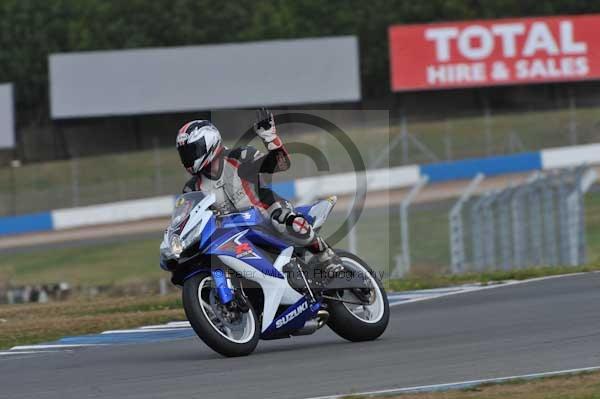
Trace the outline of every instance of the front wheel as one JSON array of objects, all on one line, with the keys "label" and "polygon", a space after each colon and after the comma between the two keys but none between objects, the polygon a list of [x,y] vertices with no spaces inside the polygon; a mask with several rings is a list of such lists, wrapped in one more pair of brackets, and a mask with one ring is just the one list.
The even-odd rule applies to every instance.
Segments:
[{"label": "front wheel", "polygon": [[222,355],[230,357],[244,356],[253,352],[259,342],[260,329],[256,313],[250,304],[248,304],[249,309],[244,313],[238,308],[232,308],[220,303],[216,288],[211,275],[207,273],[199,273],[184,282],[182,296],[185,313],[196,334],[211,348]]},{"label": "front wheel", "polygon": [[[336,251],[346,270],[362,274],[370,288],[368,294],[371,298],[370,303],[358,305],[331,300],[327,303],[330,310],[330,317],[327,325],[337,334],[343,338],[353,342],[373,340],[379,337],[385,330],[389,321],[389,305],[386,293],[380,280],[372,269],[356,255],[345,251]],[[362,291],[359,296],[351,290],[339,290],[334,294],[339,298],[351,302],[359,302],[364,301],[365,295]]]}]

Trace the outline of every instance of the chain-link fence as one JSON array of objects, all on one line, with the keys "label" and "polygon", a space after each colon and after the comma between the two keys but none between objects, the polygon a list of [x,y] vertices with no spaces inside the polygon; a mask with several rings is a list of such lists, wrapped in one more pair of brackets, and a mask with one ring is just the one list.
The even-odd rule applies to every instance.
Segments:
[{"label": "chain-link fence", "polygon": [[[417,202],[410,205],[405,215],[399,212],[397,222],[400,227],[404,222],[408,228],[395,230],[396,241],[400,243],[395,248],[396,252],[394,277],[401,277],[408,273],[415,275],[426,275],[446,273],[449,271],[449,247],[448,214],[453,204],[453,200],[441,200],[437,201]],[[410,256],[406,257],[406,248],[408,248]]]},{"label": "chain-link fence", "polygon": [[488,191],[464,204],[458,218],[450,218],[451,241],[464,241],[464,251],[453,251],[451,260],[452,272],[457,273],[498,269],[507,270],[535,266],[575,266],[587,263],[586,244],[585,206],[584,195],[596,179],[596,171],[584,167],[580,167],[572,170],[564,170],[547,174],[535,173],[525,182],[520,185],[499,190]]},{"label": "chain-link fence", "polygon": [[[378,111],[376,117],[368,116],[377,111],[332,111],[326,116],[340,126],[361,153],[366,165],[373,168],[450,160],[536,150],[549,147],[600,142],[600,114],[597,108],[576,108],[572,104],[555,110],[498,115],[490,112],[430,121],[414,121],[401,113],[392,113],[391,126],[388,111]],[[161,147],[156,140],[153,149],[142,151],[43,163],[36,163],[21,165],[17,162],[0,169],[0,215],[11,215],[176,193],[180,190],[186,178],[174,149]],[[324,154],[328,165],[327,174],[351,171],[353,166],[335,138],[315,129],[290,124],[281,127],[280,131],[285,142],[313,146]],[[292,154],[293,165],[290,171],[276,176],[279,181],[321,174],[311,157],[301,154]],[[384,155],[387,162],[384,166],[378,161]],[[258,149],[263,148],[259,142],[252,142]],[[228,140],[227,144],[234,145],[235,141]]]},{"label": "chain-link fence", "polygon": [[44,211],[53,209],[80,206],[176,193],[180,191],[186,178],[185,171],[181,168],[175,151],[167,151],[157,148],[153,151],[105,156],[98,158],[84,158],[40,164],[34,164],[19,166],[15,165],[0,170],[0,215],[10,215]]},{"label": "chain-link fence", "polygon": [[[11,166],[0,169],[0,215],[11,215],[163,195],[170,195],[180,192],[185,182],[189,177],[181,165],[177,152],[174,147],[162,148],[156,140],[151,150],[82,158],[43,163],[21,164],[13,162]],[[346,110],[314,111],[300,110],[295,113],[313,115],[337,126],[345,137],[337,137],[322,126],[280,120],[279,129],[292,158],[292,168],[288,171],[274,175],[272,180],[285,181],[307,176],[325,175],[353,171],[356,166],[353,157],[360,156],[362,162],[369,167],[388,167],[389,131],[389,112],[385,110]],[[225,145],[231,148],[243,145],[252,145],[264,153],[264,145],[256,138],[248,142],[240,136],[236,139],[225,139]],[[227,119],[228,114],[237,115],[235,111],[223,112],[219,120],[225,129],[228,125],[220,119]],[[234,131],[245,131],[249,126],[229,126]],[[348,142],[358,150],[349,153]],[[252,120],[250,116],[243,121]]]},{"label": "chain-link fence", "polygon": [[545,174],[534,172],[525,182],[474,194],[483,178],[481,174],[466,186],[461,197],[448,200],[408,203],[408,209],[398,214],[398,228],[392,228],[397,234],[395,275],[399,277],[409,273],[420,274],[480,272],[494,270],[508,270],[539,266],[578,266],[599,258],[600,250],[600,220],[596,215],[600,206],[600,187],[593,185],[597,178],[596,171],[585,166],[572,169],[552,171]]}]

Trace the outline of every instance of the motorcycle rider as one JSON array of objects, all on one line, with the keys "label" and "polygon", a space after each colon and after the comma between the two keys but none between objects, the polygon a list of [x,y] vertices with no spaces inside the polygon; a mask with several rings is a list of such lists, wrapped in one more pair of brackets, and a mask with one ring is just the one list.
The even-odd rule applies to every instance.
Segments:
[{"label": "motorcycle rider", "polygon": [[176,146],[183,165],[192,177],[184,186],[183,192],[201,191],[212,192],[216,197],[216,202],[213,206],[221,213],[230,213],[252,206],[258,209],[268,219],[275,230],[289,239],[297,245],[307,248],[316,258],[319,263],[325,266],[324,271],[326,276],[342,270],[341,262],[329,246],[314,230],[310,222],[301,215],[296,213],[290,203],[270,189],[260,185],[259,174],[272,174],[289,169],[291,163],[289,155],[277,133],[273,115],[264,108],[257,111],[257,120],[253,127],[257,136],[261,138],[267,150],[265,155],[252,146],[230,149],[223,146],[220,131],[208,120],[197,120],[191,121],[182,126],[177,135]]}]

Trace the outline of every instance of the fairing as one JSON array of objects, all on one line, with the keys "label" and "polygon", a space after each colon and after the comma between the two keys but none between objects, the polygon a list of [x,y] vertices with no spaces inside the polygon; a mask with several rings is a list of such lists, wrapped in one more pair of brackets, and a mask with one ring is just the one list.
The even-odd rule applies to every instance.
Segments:
[{"label": "fairing", "polygon": [[[264,299],[261,331],[263,338],[267,339],[302,327],[307,320],[315,316],[319,308],[319,303],[307,303],[307,299],[290,286],[282,268],[291,261],[294,250],[293,245],[271,229],[258,210],[252,208],[228,215],[216,216],[210,208],[215,200],[215,196],[198,193],[187,193],[178,199],[173,218],[173,222],[165,234],[165,240],[161,246],[161,257],[174,256],[168,249],[173,235],[178,234],[186,247],[184,251],[193,249],[206,255],[204,259],[219,259],[218,265],[199,265],[188,274],[187,278],[201,270],[210,269],[215,279],[220,300],[225,304],[232,299],[232,292],[226,283],[223,266],[230,268],[244,278],[258,283],[263,291]],[[308,206],[295,208],[318,228],[323,224],[335,203],[335,197]],[[278,252],[276,260],[262,248],[267,247]],[[277,310],[282,305],[292,305],[276,318]]]}]

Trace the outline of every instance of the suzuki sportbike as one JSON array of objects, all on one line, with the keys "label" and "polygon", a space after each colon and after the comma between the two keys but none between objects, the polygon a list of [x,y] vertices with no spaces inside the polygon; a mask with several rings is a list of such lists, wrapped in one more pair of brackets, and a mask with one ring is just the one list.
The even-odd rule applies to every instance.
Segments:
[{"label": "suzuki sportbike", "polygon": [[[252,353],[261,339],[268,340],[311,334],[326,325],[343,338],[352,341],[376,340],[385,330],[389,319],[389,306],[386,294],[380,280],[374,271],[356,255],[340,250],[335,250],[343,264],[343,270],[327,274],[324,268],[308,250],[298,247],[276,232],[258,209],[250,208],[227,214],[220,214],[212,209],[215,199],[215,195],[192,191],[177,198],[172,218],[161,245],[161,267],[172,273],[171,281],[182,288],[183,304],[187,318],[197,335],[212,349],[225,356],[242,356]],[[296,212],[303,215],[317,231],[322,227],[336,202],[335,196],[307,206],[296,207]]]}]

